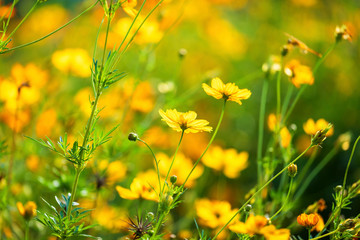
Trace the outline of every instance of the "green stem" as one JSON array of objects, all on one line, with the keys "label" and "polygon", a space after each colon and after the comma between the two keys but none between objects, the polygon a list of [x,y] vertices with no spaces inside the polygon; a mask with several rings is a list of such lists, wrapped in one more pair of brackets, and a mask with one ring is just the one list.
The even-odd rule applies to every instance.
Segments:
[{"label": "green stem", "polygon": [[[268,78],[266,78],[263,84],[261,99],[260,108],[259,121],[258,132],[258,136],[257,157],[257,168],[258,184],[261,185],[262,183],[263,176],[262,161],[263,139],[264,135],[264,131],[265,113],[267,94],[268,90],[269,82]],[[257,199],[258,201],[258,210],[260,210],[262,205],[261,203],[262,201],[261,196]]]},{"label": "green stem", "polygon": [[165,190],[165,185],[169,176],[170,172],[175,161],[176,156],[178,151],[184,135],[184,130],[182,130],[180,139],[179,141],[175,152],[171,163],[166,176],[163,187],[163,190]]},{"label": "green stem", "polygon": [[287,195],[285,201],[284,201],[282,206],[281,207],[270,219],[271,220],[281,212],[287,203],[289,197],[291,192],[293,181],[293,177],[291,177],[290,183]]},{"label": "green stem", "polygon": [[160,229],[160,228],[165,216],[165,214],[161,214],[158,220],[157,221],[156,225],[154,229],[154,232],[152,236],[154,237],[158,234],[157,233]]},{"label": "green stem", "polygon": [[25,240],[28,240],[29,238],[29,221],[26,221],[25,226]]},{"label": "green stem", "polygon": [[[10,38],[11,40],[11,38],[19,28],[25,21],[35,9],[37,5],[39,2],[39,0],[37,0],[30,10],[29,11],[24,17],[18,25],[13,30],[8,36],[6,40],[4,41],[7,42]],[[1,46],[0,52],[2,50],[4,46]]]},{"label": "green stem", "polygon": [[14,47],[3,51],[0,51],[0,54],[3,54],[12,51],[34,44],[43,40],[54,34],[67,26],[79,18],[87,12],[96,6],[99,1],[100,0],[97,0],[95,3],[75,17],[65,24],[55,30],[44,36],[38,39],[25,44]]},{"label": "green stem", "polygon": [[[295,107],[300,97],[303,93],[307,87],[309,85],[302,85],[296,96],[284,118],[283,123],[285,124],[287,120],[291,114]],[[313,75],[315,76],[316,73],[320,66],[325,60],[337,45],[337,42],[336,42],[330,46],[330,47],[322,57],[318,59],[313,69]]]},{"label": "green stem", "polygon": [[137,140],[143,143],[147,146],[151,153],[155,161],[157,174],[158,176],[159,189],[159,193],[162,193],[160,173],[159,170],[158,161],[154,153],[149,145],[143,140],[139,138]]},{"label": "green stem", "polygon": [[[1,44],[3,44],[3,40],[5,36],[7,29],[8,25],[9,27],[11,16],[12,15],[16,2],[17,4],[16,0],[13,0],[13,2],[11,6],[9,16],[2,30],[2,35],[0,41]],[[5,15],[1,18],[0,22],[3,22],[4,17],[5,19],[6,14],[3,14]],[[1,48],[3,47],[2,45]]]},{"label": "green stem", "polygon": [[304,180],[303,182],[299,182],[301,183],[301,187],[300,188],[297,192],[295,196],[293,202],[297,201],[298,199],[304,192],[312,181],[318,174],[328,163],[335,155],[337,153],[338,149],[336,148],[332,148],[332,150],[324,157],[320,163],[315,166],[315,167],[310,173]]},{"label": "green stem", "polygon": [[281,112],[281,116],[284,116],[289,105],[290,100],[294,89],[294,85],[290,83],[288,89],[287,94],[284,101]]},{"label": "green stem", "polygon": [[78,167],[77,169],[76,167],[76,173],[74,183],[73,181],[72,191],[71,193],[69,205],[67,211],[67,217],[69,221],[71,218],[71,214],[72,206],[76,192],[80,175],[83,169],[82,167]]},{"label": "green stem", "polygon": [[[277,76],[277,114],[277,118],[280,118],[281,110],[281,79],[283,64],[283,57],[281,57],[280,65],[280,69]],[[277,126],[278,132],[280,129],[280,123],[281,122],[277,121]]]},{"label": "green stem", "polygon": [[347,166],[344,177],[343,182],[340,201],[339,211],[338,215],[342,214],[341,213],[342,204],[343,202],[344,196],[346,185],[347,178],[350,165],[356,148],[357,144],[360,139],[360,135],[356,140],[353,147],[349,160]]},{"label": "green stem", "polygon": [[312,239],[311,238],[311,228],[308,228],[308,240]]},{"label": "green stem", "polygon": [[345,173],[342,189],[340,195],[341,193],[340,199],[340,203],[338,204],[328,220],[325,224],[323,229],[322,230],[317,236],[320,236],[332,222],[336,217],[340,215],[341,212],[344,195],[345,187],[348,173],[349,167],[353,157],[357,144],[360,139],[360,135],[356,140],[353,146],[352,150],[348,163]]},{"label": "green stem", "polygon": [[312,238],[312,240],[315,240],[320,239],[327,236],[331,235],[339,231],[337,230],[339,229],[337,229],[333,231],[323,235],[315,237],[316,238]]},{"label": "green stem", "polygon": [[212,239],[213,240],[215,240],[220,233],[224,230],[239,213],[243,210],[245,206],[251,202],[254,197],[258,194],[273,181],[279,176],[292,164],[293,164],[305,154],[313,145],[311,145],[306,149],[297,157],[280,171],[274,176],[269,180],[254,193],[231,218],[217,233]]},{"label": "green stem", "polygon": [[224,100],[224,102],[221,113],[218,123],[210,140],[206,148],[199,158],[198,158],[190,172],[186,178],[184,182],[181,186],[181,188],[183,188],[194,170],[202,158],[205,154],[212,143],[216,136],[222,121],[224,115],[226,103],[226,100]]}]

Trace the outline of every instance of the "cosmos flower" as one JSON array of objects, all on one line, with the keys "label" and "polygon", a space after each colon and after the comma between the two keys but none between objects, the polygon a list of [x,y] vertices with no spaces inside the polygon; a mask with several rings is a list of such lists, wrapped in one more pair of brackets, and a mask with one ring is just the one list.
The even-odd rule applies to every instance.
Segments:
[{"label": "cosmos flower", "polygon": [[209,122],[205,120],[198,120],[196,119],[197,115],[196,112],[192,111],[187,112],[183,113],[184,112],[179,112],[175,109],[166,110],[166,112],[160,109],[159,113],[161,116],[163,121],[164,121],[173,129],[179,132],[184,131],[184,133],[195,133],[204,131],[208,132],[212,132],[212,127],[208,126]]},{"label": "cosmos flower", "polygon": [[207,94],[217,99],[223,99],[236,102],[241,105],[243,103],[239,100],[244,100],[249,98],[251,96],[251,92],[247,89],[239,89],[234,83],[230,83],[224,84],[221,79],[216,77],[212,79],[211,83],[211,87],[204,83],[202,85],[203,88],[206,93]]}]

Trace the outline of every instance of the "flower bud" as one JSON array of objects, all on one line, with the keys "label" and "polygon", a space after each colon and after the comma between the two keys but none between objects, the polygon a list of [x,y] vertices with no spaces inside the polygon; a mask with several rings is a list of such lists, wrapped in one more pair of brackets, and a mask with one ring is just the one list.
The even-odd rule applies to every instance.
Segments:
[{"label": "flower bud", "polygon": [[287,55],[289,51],[289,47],[286,45],[284,45],[281,49],[281,54],[283,57]]},{"label": "flower bud", "polygon": [[321,144],[326,138],[326,134],[333,126],[330,122],[325,129],[317,131],[313,137],[312,135],[311,144],[313,146],[317,146]]},{"label": "flower bud", "polygon": [[336,193],[340,193],[340,192],[342,189],[342,185],[337,185],[334,190],[335,190]]},{"label": "flower bud", "polygon": [[348,229],[354,228],[356,224],[356,221],[353,219],[347,219],[340,224],[339,225],[339,231],[342,232],[343,232]]},{"label": "flower bud", "polygon": [[154,213],[152,212],[148,212],[146,215],[146,219],[151,222],[154,218]]},{"label": "flower bud", "polygon": [[187,54],[188,53],[186,49],[185,48],[181,48],[180,50],[179,48],[178,54],[180,59],[183,59]]},{"label": "flower bud", "polygon": [[176,175],[172,175],[170,178],[170,182],[173,184],[175,184],[177,180],[177,176]]},{"label": "flower bud", "polygon": [[288,168],[288,175],[292,178],[296,176],[297,172],[297,165],[295,164],[291,164]]},{"label": "flower bud", "polygon": [[244,209],[245,212],[250,212],[252,209],[252,205],[251,204],[247,204]]},{"label": "flower bud", "polygon": [[129,132],[128,139],[128,140],[132,141],[136,141],[138,139],[138,135],[136,133],[132,132],[130,134]]}]

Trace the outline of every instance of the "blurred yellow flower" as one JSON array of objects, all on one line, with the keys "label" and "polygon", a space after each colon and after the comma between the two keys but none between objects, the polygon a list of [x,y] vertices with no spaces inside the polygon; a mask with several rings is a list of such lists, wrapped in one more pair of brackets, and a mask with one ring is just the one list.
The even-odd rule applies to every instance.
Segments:
[{"label": "blurred yellow flower", "polygon": [[268,125],[269,130],[271,131],[275,131],[275,129],[277,125],[278,123],[279,125],[279,120],[274,113],[270,113],[272,114],[269,114],[267,123]]},{"label": "blurred yellow flower", "polygon": [[232,148],[228,149],[223,149],[219,146],[215,146],[210,148],[208,152],[206,153],[202,159],[202,161],[205,165],[218,171],[223,171],[225,176],[229,178],[237,178],[240,174],[241,171],[245,169],[248,165],[248,158],[249,154],[245,151],[238,153],[237,150]]},{"label": "blurred yellow flower", "polygon": [[232,101],[236,102],[241,105],[242,104],[240,100],[248,99],[251,95],[251,92],[247,89],[239,89],[234,83],[230,83],[224,84],[220,78],[217,77],[212,79],[211,83],[211,87],[204,83],[203,82],[202,86],[204,90],[208,95],[212,96],[217,99],[223,99]]},{"label": "blurred yellow flower", "polygon": [[54,126],[56,125],[57,118],[57,114],[55,110],[54,109],[50,109],[45,111],[38,117],[36,125],[36,131],[37,135],[39,138],[43,138],[47,136],[50,136],[53,130],[54,130]]},{"label": "blurred yellow flower", "polygon": [[88,77],[92,74],[91,73],[90,67],[92,63],[92,60],[87,51],[83,49],[79,48],[72,48],[74,49],[68,48],[70,49],[59,50],[53,53],[52,58],[52,62],[55,67],[61,71],[67,74],[72,74],[79,77]]},{"label": "blurred yellow flower", "polygon": [[306,84],[311,85],[314,83],[314,79],[313,74],[311,70],[308,66],[303,65],[302,66],[298,60],[293,59],[284,67],[285,74],[289,76],[291,81],[295,87],[299,88],[301,84]]},{"label": "blurred yellow flower", "polygon": [[37,212],[36,211],[37,207],[36,203],[32,201],[28,201],[24,206],[21,202],[17,202],[17,204],[16,205],[19,212],[24,218],[24,219],[28,221],[29,220],[33,217],[36,216]]},{"label": "blurred yellow flower", "polygon": [[149,171],[143,173],[139,173],[137,176],[132,182],[129,189],[124,188],[120,186],[116,186],[116,189],[121,198],[133,200],[134,199],[140,199],[138,198],[154,201],[158,201],[159,199],[157,192],[159,191],[158,181],[158,177],[155,171],[153,170],[147,170]]},{"label": "blurred yellow flower", "polygon": [[[303,128],[306,134],[311,135],[315,135],[317,131],[325,129],[328,126],[329,122],[328,122],[324,119],[318,119],[316,122],[311,118],[306,121],[306,122],[303,126]],[[327,137],[332,136],[334,131],[334,130],[332,127],[326,134]]]},{"label": "blurred yellow flower", "polygon": [[199,219],[199,224],[210,228],[216,228],[224,226],[229,220],[237,211],[237,209],[231,209],[231,207],[230,203],[226,201],[222,201],[205,199],[198,199],[200,200],[196,200],[195,205],[196,213]]},{"label": "blurred yellow flower", "polygon": [[137,0],[126,0],[124,1],[123,1],[121,6],[123,9],[129,16],[134,17],[135,17],[138,12],[135,8],[137,4]]},{"label": "blurred yellow flower", "polygon": [[98,176],[97,186],[100,187],[105,186],[103,185],[109,186],[113,185],[118,182],[122,180],[126,177],[127,168],[125,164],[120,161],[114,161],[109,163],[108,160],[101,160],[98,164],[97,169],[100,172],[104,172],[103,176]]},{"label": "blurred yellow flower", "polygon": [[288,240],[290,237],[290,230],[286,229],[276,229],[274,225],[268,225],[268,219],[262,216],[258,216],[250,215],[246,221],[245,223],[241,222],[237,222],[234,224],[229,226],[229,229],[234,232],[237,233],[249,234],[251,236],[258,234],[264,236],[266,240]]},{"label": "blurred yellow flower", "polygon": [[290,145],[292,137],[288,129],[286,128],[288,127],[283,127],[282,129],[281,127],[280,134],[280,141],[281,145],[283,148],[287,148]]},{"label": "blurred yellow flower", "polygon": [[165,112],[161,109],[158,111],[162,118],[162,120],[166,122],[170,127],[179,132],[184,131],[184,133],[195,133],[205,131],[210,132],[212,131],[212,127],[208,126],[209,122],[205,120],[196,120],[197,115],[196,112],[192,111],[187,112],[183,113],[184,112],[179,112],[175,109],[170,109]]},{"label": "blurred yellow flower", "polygon": [[[175,175],[177,176],[177,180],[176,184],[183,184],[191,170],[193,166],[193,162],[182,153],[180,151],[176,156],[174,163],[170,172],[170,176]],[[159,153],[156,155],[158,162],[159,160],[159,169],[160,173],[162,176],[166,176],[171,164],[173,158],[169,158],[165,153]],[[188,180],[185,185],[185,187],[189,188],[195,185],[195,180],[201,176],[203,172],[203,166],[199,165],[198,165],[190,176]]]},{"label": "blurred yellow flower", "polygon": [[135,90],[131,99],[131,103],[130,105],[132,109],[140,112],[147,113],[151,111],[155,105],[154,92],[151,85],[149,81],[146,81],[139,83]]},{"label": "blurred yellow flower", "polygon": [[36,172],[38,169],[40,161],[39,157],[35,155],[30,155],[26,160],[26,165],[29,170],[33,172]]},{"label": "blurred yellow flower", "polygon": [[5,109],[0,114],[0,120],[4,122],[9,128],[18,133],[19,132],[21,132],[26,125],[30,122],[30,112],[26,110],[27,111],[23,110],[19,111],[16,115],[16,113]]}]

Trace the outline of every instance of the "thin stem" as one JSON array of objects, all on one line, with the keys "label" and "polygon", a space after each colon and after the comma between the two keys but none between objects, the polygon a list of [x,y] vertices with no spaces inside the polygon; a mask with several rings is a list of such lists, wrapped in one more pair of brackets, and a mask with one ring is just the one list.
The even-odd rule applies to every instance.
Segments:
[{"label": "thin stem", "polygon": [[100,0],[97,0],[95,3],[75,17],[65,24],[55,30],[44,36],[40,38],[25,44],[14,47],[3,51],[0,51],[0,54],[3,54],[8,52],[13,51],[17,49],[23,48],[41,41],[45,39],[59,31],[67,26],[79,18],[84,14],[96,6],[99,1]]},{"label": "thin stem", "polygon": [[348,172],[350,164],[352,160],[357,144],[360,139],[360,135],[356,140],[353,146],[352,150],[348,163],[345,173],[343,184],[341,192],[340,201],[339,206],[338,204],[328,220],[325,224],[323,229],[322,230],[317,236],[320,236],[326,229],[335,218],[340,215],[342,207],[343,200],[345,188],[347,177]]},{"label": "thin stem", "polygon": [[287,195],[285,201],[284,201],[282,206],[281,207],[270,219],[271,220],[281,212],[287,203],[288,199],[290,195],[293,183],[293,177],[291,177],[290,183]]},{"label": "thin stem", "polygon": [[269,180],[254,193],[231,218],[217,233],[212,239],[213,240],[215,240],[220,233],[226,228],[239,213],[243,210],[245,206],[251,202],[254,197],[258,194],[273,181],[279,176],[292,164],[293,164],[305,154],[313,145],[311,145],[306,149],[297,157],[280,171],[274,176]]},{"label": "thin stem", "polygon": [[76,168],[76,172],[75,179],[73,183],[72,190],[71,194],[70,199],[69,205],[67,211],[67,217],[70,221],[71,215],[72,205],[73,203],[77,188],[80,175],[83,169],[81,166],[81,168],[77,167],[79,168]]},{"label": "thin stem", "polygon": [[200,161],[205,154],[212,143],[216,136],[222,121],[224,115],[226,103],[226,100],[224,100],[224,102],[220,116],[218,123],[210,140],[206,148],[199,158],[198,158],[190,172],[184,182],[181,186],[181,188],[183,188],[188,180],[192,173],[193,172]]},{"label": "thin stem", "polygon": [[308,240],[312,239],[311,238],[311,228],[308,228]]},{"label": "thin stem", "polygon": [[338,150],[337,148],[332,148],[332,150],[324,157],[320,163],[315,166],[315,167],[310,173],[304,180],[305,181],[301,182],[301,186],[299,190],[297,192],[294,198],[294,202],[302,195],[309,185],[314,178],[316,176],[317,176],[320,171],[327,165],[330,160],[334,157]]},{"label": "thin stem", "polygon": [[309,159],[307,160],[305,165],[301,170],[296,182],[301,183],[302,186],[303,184],[303,180],[306,175],[307,180],[308,178],[307,174],[311,166],[315,160],[317,155],[318,149],[315,149],[312,153]]},{"label": "thin stem", "polygon": [[[29,11],[24,17],[18,25],[13,30],[8,36],[6,40],[4,41],[7,42],[10,38],[11,40],[11,38],[19,28],[25,21],[30,15],[34,10],[39,2],[39,0],[37,0],[30,10]],[[4,46],[1,46],[0,52],[2,50]]]},{"label": "thin stem", "polygon": [[[280,65],[280,69],[277,76],[277,118],[280,117],[281,111],[281,79],[283,64],[283,57],[281,57]],[[278,132],[280,129],[279,122],[277,122],[277,126]]]},{"label": "thin stem", "polygon": [[160,173],[159,170],[158,161],[154,153],[149,145],[143,140],[139,138],[137,138],[137,140],[143,143],[147,146],[151,153],[155,161],[157,174],[158,176],[159,187],[160,189],[159,188],[160,191],[158,192],[162,193]]},{"label": "thin stem", "polygon": [[[264,131],[265,113],[267,94],[268,91],[269,81],[267,77],[263,83],[263,85],[261,98],[260,109],[259,117],[258,136],[257,157],[257,168],[258,184],[261,185],[262,183],[263,176],[262,161],[263,139],[264,135]],[[260,209],[261,203],[262,201],[261,196],[257,199],[258,201],[259,211]]]},{"label": "thin stem", "polygon": [[29,221],[26,221],[25,226],[25,240],[28,240],[29,238]]},{"label": "thin stem", "polygon": [[357,144],[360,139],[360,135],[356,140],[353,147],[349,160],[347,166],[344,177],[343,182],[340,201],[339,211],[338,215],[340,215],[343,201],[344,197],[345,190],[347,178],[350,165],[356,148]]},{"label": "thin stem", "polygon": [[175,152],[171,163],[166,176],[163,187],[163,190],[165,190],[165,185],[169,176],[170,172],[175,161],[176,156],[178,151],[184,135],[184,130],[182,130],[180,139],[179,141]]},{"label": "thin stem", "polygon": [[[303,93],[307,87],[308,85],[304,84],[306,85],[302,85],[296,96],[284,118],[283,123],[285,123],[291,114],[295,107],[300,97]],[[337,45],[337,42],[336,42],[330,46],[330,47],[322,57],[318,59],[313,69],[313,75],[315,76],[316,73],[320,66],[325,60]]]},{"label": "thin stem", "polygon": [[290,83],[288,89],[287,94],[284,101],[281,112],[281,116],[284,116],[286,112],[289,105],[290,100],[294,89],[294,85]]},{"label": "thin stem", "polygon": [[316,238],[312,238],[312,240],[315,240],[320,239],[327,236],[331,235],[337,232],[338,232],[339,229],[337,229],[333,231],[323,235],[315,237]]}]

